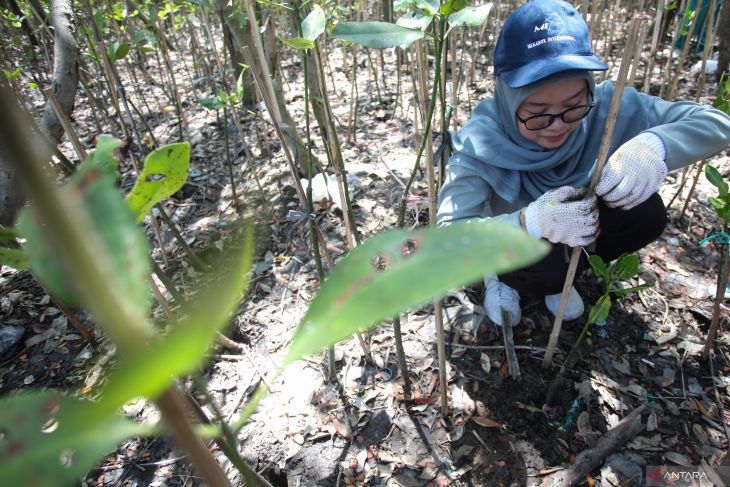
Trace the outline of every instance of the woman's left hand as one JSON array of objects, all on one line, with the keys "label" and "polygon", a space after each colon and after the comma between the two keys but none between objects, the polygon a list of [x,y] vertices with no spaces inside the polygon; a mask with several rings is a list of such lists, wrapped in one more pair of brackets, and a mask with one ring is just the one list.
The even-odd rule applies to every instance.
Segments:
[{"label": "woman's left hand", "polygon": [[659,189],[667,174],[664,145],[659,137],[649,132],[644,132],[620,146],[608,160],[604,168],[599,182],[595,188],[595,193],[599,198],[603,199],[608,206],[613,208],[630,209],[644,202]]}]

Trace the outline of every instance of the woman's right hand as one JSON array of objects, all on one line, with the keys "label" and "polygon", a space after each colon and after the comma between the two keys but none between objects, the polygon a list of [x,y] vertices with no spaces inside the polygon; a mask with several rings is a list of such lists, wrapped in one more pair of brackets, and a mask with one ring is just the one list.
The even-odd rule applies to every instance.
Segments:
[{"label": "woman's right hand", "polygon": [[544,238],[553,243],[562,243],[572,247],[585,246],[594,241],[598,233],[598,210],[596,197],[585,190],[566,186],[564,186],[547,192],[535,201],[528,205],[525,211],[525,225],[528,233],[538,238]]}]

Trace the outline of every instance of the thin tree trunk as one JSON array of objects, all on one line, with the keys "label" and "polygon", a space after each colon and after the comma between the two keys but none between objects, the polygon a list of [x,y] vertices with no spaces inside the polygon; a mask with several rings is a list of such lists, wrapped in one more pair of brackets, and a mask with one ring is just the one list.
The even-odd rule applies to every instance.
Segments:
[{"label": "thin tree trunk", "polygon": [[718,64],[718,68],[716,72],[716,80],[719,84],[721,80],[722,74],[728,70],[728,65],[730,65],[730,7],[727,1],[722,4],[717,30],[717,35],[719,40],[718,55],[719,53]]},{"label": "thin tree trunk", "polygon": [[[51,4],[51,15],[55,33],[54,60],[54,72],[51,88],[66,116],[70,116],[73,110],[74,100],[79,80],[79,51],[74,35],[76,29],[70,0],[53,0]],[[0,224],[8,226],[14,223],[18,211],[25,201],[26,196],[17,183],[15,176],[0,155]],[[63,135],[63,128],[56,114],[49,100],[45,106],[39,127],[43,133],[52,143],[57,144]]]}]

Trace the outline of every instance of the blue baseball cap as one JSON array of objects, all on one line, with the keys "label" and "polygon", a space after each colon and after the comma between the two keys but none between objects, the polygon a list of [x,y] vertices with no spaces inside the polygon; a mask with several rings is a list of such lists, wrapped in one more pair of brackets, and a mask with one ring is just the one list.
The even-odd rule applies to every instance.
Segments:
[{"label": "blue baseball cap", "polygon": [[606,71],[609,67],[599,60],[593,53],[586,23],[574,6],[564,0],[532,0],[518,8],[507,18],[500,33],[494,52],[494,74],[500,76],[511,88],[520,88],[557,73],[570,70]]}]

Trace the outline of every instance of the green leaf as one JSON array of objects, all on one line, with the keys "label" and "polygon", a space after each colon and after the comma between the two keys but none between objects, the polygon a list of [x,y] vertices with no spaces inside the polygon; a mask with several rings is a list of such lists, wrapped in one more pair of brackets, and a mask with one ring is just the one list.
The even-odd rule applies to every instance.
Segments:
[{"label": "green leaf", "polygon": [[415,6],[415,0],[394,0],[393,5],[394,11],[402,11],[407,9],[411,6]]},{"label": "green leaf", "polygon": [[717,187],[719,189],[720,195],[728,194],[728,183],[724,181],[723,177],[716,168],[708,164],[709,165],[705,165],[705,174],[710,183]]},{"label": "green leaf", "polygon": [[605,294],[600,297],[598,301],[594,304],[589,313],[588,324],[599,323],[605,321],[607,318],[611,308],[611,299],[609,294]]},{"label": "green leaf", "polygon": [[310,49],[314,47],[314,43],[312,40],[300,37],[288,39],[279,36],[279,39],[286,45],[295,49],[301,50],[305,50]]},{"label": "green leaf", "polygon": [[108,135],[99,135],[96,140],[96,149],[88,155],[80,167],[80,170],[87,167],[96,167],[104,172],[113,176],[115,181],[119,179],[120,175],[119,168],[119,158],[117,150],[123,144],[120,140]]},{"label": "green leaf", "polygon": [[111,62],[113,63],[124,58],[128,53],[130,48],[129,44],[124,42],[114,41],[107,47],[109,57]]},{"label": "green leaf", "polygon": [[246,70],[246,66],[244,65],[238,77],[236,85],[236,96],[239,101],[243,100],[244,94],[244,85],[243,81],[245,72]]},{"label": "green leaf", "polygon": [[639,264],[639,256],[636,254],[624,254],[618,258],[614,265],[616,270],[617,280],[625,280],[633,277],[638,274]]},{"label": "green leaf", "polygon": [[466,0],[449,0],[440,6],[439,11],[443,15],[450,15],[459,11],[467,6]]},{"label": "green leaf", "polygon": [[[102,269],[110,288],[114,289],[128,308],[129,316],[144,319],[151,303],[148,289],[145,284],[150,272],[149,256],[147,239],[140,230],[117,188],[114,176],[97,165],[84,163],[60,192],[65,207],[86,225],[85,238],[92,241],[103,261]],[[58,259],[52,242],[47,238],[42,217],[30,206],[21,213],[18,225],[18,233],[27,240],[25,245],[33,273],[50,292],[69,304],[79,304],[79,291],[84,284],[68,278],[75,274],[75,269],[68,268],[68,264]]]},{"label": "green leaf", "polygon": [[479,6],[464,8],[449,16],[448,21],[450,28],[466,25],[472,27],[478,27],[485,23],[494,4],[490,2]]},{"label": "green leaf", "polygon": [[206,98],[199,98],[198,103],[202,106],[207,109],[213,110],[217,110],[222,108],[225,106],[225,102],[218,97],[208,97]]},{"label": "green leaf", "polygon": [[325,30],[326,22],[325,14],[323,10],[320,6],[315,4],[313,5],[312,10],[302,22],[301,26],[303,37],[312,41],[316,40]]},{"label": "green leaf", "polygon": [[371,48],[386,48],[398,46],[402,48],[406,48],[416,41],[424,36],[424,33],[416,30],[410,29],[394,24],[382,22],[341,22],[336,25],[332,31],[332,36],[339,39],[345,40]]},{"label": "green leaf", "polygon": [[23,249],[15,248],[0,247],[0,265],[6,265],[18,270],[28,269],[29,265],[27,253]]},{"label": "green leaf", "polygon": [[236,309],[245,290],[254,247],[252,230],[248,226],[242,239],[240,250],[226,266],[222,277],[211,276],[211,280],[216,277],[216,281],[203,287],[204,291],[195,300],[195,304],[188,317],[175,326],[169,334],[150,345],[140,344],[140,349],[135,355],[124,358],[109,378],[109,385],[102,396],[100,407],[107,411],[114,411],[132,398],[140,396],[154,398],[170,386],[174,379],[191,372],[203,362],[207,348],[216,341],[217,332],[223,329]]},{"label": "green leaf", "polygon": [[14,79],[20,76],[21,72],[20,68],[16,68],[14,71],[10,71],[5,69],[2,70],[5,77],[5,78],[9,80]]},{"label": "green leaf", "polygon": [[589,262],[594,271],[595,274],[600,277],[606,277],[606,264],[600,256],[593,254],[588,257]]},{"label": "green leaf", "polygon": [[439,0],[414,0],[415,7],[420,9],[426,14],[430,16],[434,16],[438,11],[440,7],[440,3]]},{"label": "green leaf", "polygon": [[419,12],[414,11],[405,14],[397,19],[396,24],[405,28],[414,29],[421,31],[425,31],[429,26],[433,20],[433,17],[426,15],[419,11]]},{"label": "green leaf", "polygon": [[441,295],[447,290],[482,278],[484,274],[505,272],[535,262],[546,253],[547,245],[531,237],[522,230],[501,222],[476,220],[455,223],[443,228],[420,229],[415,231],[393,230],[376,236],[354,249],[337,264],[311,303],[296,332],[285,365],[345,338],[353,333],[391,317],[402,311],[422,304]]},{"label": "green leaf", "polygon": [[190,158],[190,146],[187,142],[166,145],[155,150],[146,157],[143,169],[131,192],[127,195],[126,200],[138,223],[142,221],[149,210],[157,203],[178,191],[186,181]]},{"label": "green leaf", "polygon": [[105,23],[104,16],[102,12],[103,11],[98,10],[94,12],[93,17],[94,22],[98,30],[103,32]]},{"label": "green leaf", "polygon": [[643,284],[638,286],[622,289],[611,289],[610,292],[617,296],[623,296],[627,294],[640,291],[651,287],[651,284]]},{"label": "green leaf", "polygon": [[53,487],[61,485],[72,485],[124,439],[134,436],[148,435],[154,432],[152,428],[143,426],[116,414],[102,415],[95,412],[96,404],[70,397],[64,397],[54,391],[43,391],[17,394],[0,400],[0,430],[3,434],[0,444],[0,477],[5,485],[16,486]]}]

